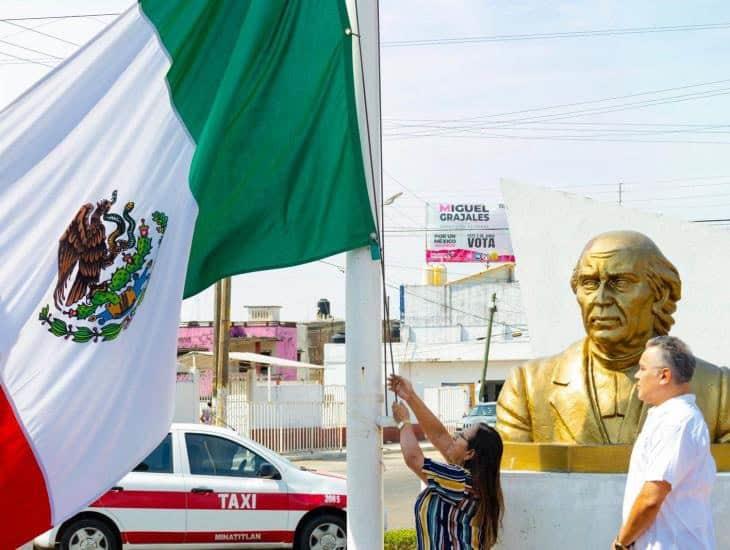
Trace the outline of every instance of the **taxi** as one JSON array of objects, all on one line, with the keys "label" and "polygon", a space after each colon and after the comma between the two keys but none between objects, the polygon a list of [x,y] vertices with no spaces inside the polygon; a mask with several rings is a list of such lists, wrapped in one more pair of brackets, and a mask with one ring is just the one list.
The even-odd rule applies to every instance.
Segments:
[{"label": "taxi", "polygon": [[227,429],[199,424],[173,424],[169,433],[151,454],[97,501],[59,526],[35,539],[35,547],[68,550],[118,550],[122,548],[293,548],[305,550],[338,550],[346,548],[346,483],[344,477],[303,469],[274,452]]}]

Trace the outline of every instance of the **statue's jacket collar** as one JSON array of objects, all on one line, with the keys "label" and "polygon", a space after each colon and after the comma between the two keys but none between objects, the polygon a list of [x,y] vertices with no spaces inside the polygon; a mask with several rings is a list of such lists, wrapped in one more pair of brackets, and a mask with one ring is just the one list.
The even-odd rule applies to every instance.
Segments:
[{"label": "statue's jacket collar", "polygon": [[592,394],[592,389],[588,381],[587,348],[587,338],[573,344],[557,358],[552,378],[552,386],[549,402],[557,418],[565,431],[565,439],[580,444],[633,443],[638,433],[646,413],[646,408],[638,398],[635,385],[632,389],[626,413],[620,431],[619,440],[611,442],[601,421],[596,400]]}]

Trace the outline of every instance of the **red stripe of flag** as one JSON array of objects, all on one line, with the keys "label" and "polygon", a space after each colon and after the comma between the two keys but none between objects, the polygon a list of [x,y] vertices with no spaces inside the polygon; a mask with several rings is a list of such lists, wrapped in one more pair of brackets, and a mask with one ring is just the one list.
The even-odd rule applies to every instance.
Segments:
[{"label": "red stripe of flag", "polygon": [[0,384],[0,524],[0,548],[16,548],[51,528],[51,515],[48,495],[44,476],[7,395],[4,385]]}]

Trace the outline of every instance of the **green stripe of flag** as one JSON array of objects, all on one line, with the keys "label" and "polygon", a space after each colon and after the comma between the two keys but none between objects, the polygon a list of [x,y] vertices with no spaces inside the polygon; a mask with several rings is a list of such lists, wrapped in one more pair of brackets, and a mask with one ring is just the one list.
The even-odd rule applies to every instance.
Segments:
[{"label": "green stripe of flag", "polygon": [[173,63],[167,77],[175,107],[197,146],[188,183],[199,207],[187,272],[185,296],[192,296],[224,276],[303,263],[368,244],[374,225],[368,199],[358,128],[352,69],[352,37],[345,32],[349,25],[344,1],[202,0],[171,2],[164,0],[140,0],[141,9],[155,26]]}]

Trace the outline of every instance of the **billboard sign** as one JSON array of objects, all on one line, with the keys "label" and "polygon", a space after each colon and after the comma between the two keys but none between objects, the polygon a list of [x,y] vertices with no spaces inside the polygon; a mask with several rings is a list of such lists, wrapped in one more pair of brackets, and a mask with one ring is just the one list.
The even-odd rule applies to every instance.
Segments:
[{"label": "billboard sign", "polygon": [[431,263],[454,262],[471,262],[486,263],[515,261],[507,223],[506,210],[502,204],[493,209],[482,203],[440,203],[436,204],[427,204],[427,219],[426,262]]}]

